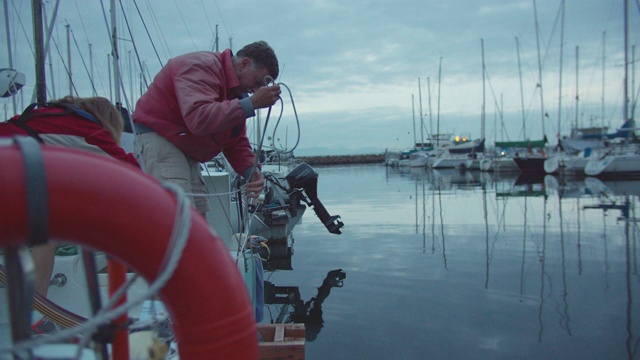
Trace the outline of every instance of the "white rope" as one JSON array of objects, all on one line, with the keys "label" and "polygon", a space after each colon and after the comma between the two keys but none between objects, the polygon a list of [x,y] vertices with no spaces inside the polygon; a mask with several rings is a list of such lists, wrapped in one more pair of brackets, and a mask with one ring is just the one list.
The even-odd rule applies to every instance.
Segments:
[{"label": "white rope", "polygon": [[[111,322],[156,294],[170,279],[178,265],[189,236],[191,223],[191,202],[182,189],[177,185],[170,183],[163,183],[163,186],[174,193],[177,199],[176,215],[172,232],[158,276],[149,286],[146,292],[122,305],[114,307],[124,294],[132,281],[128,281],[125,285],[118,289],[103,308],[94,316],[78,327],[64,330],[57,334],[49,336],[43,336],[19,342],[11,346],[0,347],[0,351],[10,351],[16,354],[22,351],[46,344],[68,341],[82,333],[87,334],[93,334],[100,326]],[[87,343],[90,339],[90,335],[86,335],[79,345],[79,356],[81,350],[80,346]]]}]

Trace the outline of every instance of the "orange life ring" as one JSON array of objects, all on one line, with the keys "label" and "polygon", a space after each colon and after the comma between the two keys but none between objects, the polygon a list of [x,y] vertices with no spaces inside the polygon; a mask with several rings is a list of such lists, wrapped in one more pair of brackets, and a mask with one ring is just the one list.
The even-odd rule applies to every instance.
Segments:
[{"label": "orange life ring", "polygon": [[[110,158],[72,149],[41,145],[49,204],[48,215],[49,238],[77,243],[105,251],[126,263],[149,282],[157,277],[169,240],[175,216],[177,202],[174,196],[160,185],[158,181],[136,169]],[[172,277],[162,289],[160,295],[171,315],[181,359],[255,359],[259,357],[257,329],[252,307],[242,278],[222,241],[210,229],[204,219],[193,210],[190,235],[179,264]],[[15,145],[0,146],[0,242],[0,246],[21,245],[26,243],[28,230],[25,171],[22,152]]]}]

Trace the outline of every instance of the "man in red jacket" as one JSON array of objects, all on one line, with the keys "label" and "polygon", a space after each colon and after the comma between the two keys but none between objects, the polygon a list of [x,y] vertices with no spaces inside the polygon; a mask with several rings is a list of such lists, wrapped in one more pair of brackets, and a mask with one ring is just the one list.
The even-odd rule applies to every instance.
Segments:
[{"label": "man in red jacket", "polygon": [[255,155],[247,138],[245,122],[247,118],[255,116],[255,109],[268,108],[278,100],[281,92],[279,85],[265,86],[279,75],[278,61],[272,48],[263,40],[244,46],[235,56],[230,49],[220,52],[201,51],[185,54],[169,60],[156,76],[146,92],[137,102],[133,117],[136,134],[135,153],[144,170],[160,180],[173,182],[181,186],[187,194],[191,194],[196,208],[203,216],[209,209],[207,196],[207,192],[201,173],[200,163],[209,161],[222,152],[236,173],[244,176],[247,181],[246,191],[249,197],[257,197],[264,186],[264,179],[258,167],[254,165]]}]

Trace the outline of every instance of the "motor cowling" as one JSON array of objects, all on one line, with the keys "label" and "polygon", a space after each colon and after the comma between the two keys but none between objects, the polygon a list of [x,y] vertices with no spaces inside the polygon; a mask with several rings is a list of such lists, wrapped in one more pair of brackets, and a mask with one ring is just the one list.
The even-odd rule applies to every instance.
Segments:
[{"label": "motor cowling", "polygon": [[309,206],[313,207],[314,211],[330,233],[341,234],[340,230],[344,225],[339,215],[331,216],[317,196],[317,190],[318,174],[308,163],[300,163],[285,177],[290,189],[302,189],[307,198],[303,199]]}]

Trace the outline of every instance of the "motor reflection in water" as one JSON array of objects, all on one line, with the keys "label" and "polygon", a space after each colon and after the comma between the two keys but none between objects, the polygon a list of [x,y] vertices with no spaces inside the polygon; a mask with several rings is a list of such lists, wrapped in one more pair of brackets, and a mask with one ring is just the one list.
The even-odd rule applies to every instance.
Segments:
[{"label": "motor reflection in water", "polygon": [[[333,287],[342,287],[347,274],[341,269],[336,269],[328,272],[320,287],[318,289],[317,294],[306,302],[301,298],[299,287],[295,286],[277,286],[269,281],[264,281],[265,301],[265,305],[282,305],[280,313],[275,320],[271,317],[271,323],[304,323],[306,340],[310,342],[315,340],[323,327],[324,322],[323,317],[322,304],[329,295]],[[288,310],[292,307],[291,311]]]}]

